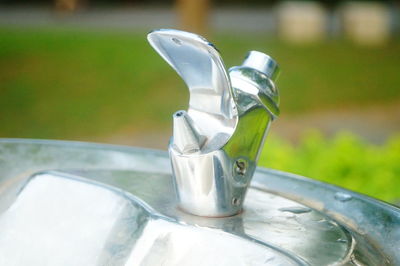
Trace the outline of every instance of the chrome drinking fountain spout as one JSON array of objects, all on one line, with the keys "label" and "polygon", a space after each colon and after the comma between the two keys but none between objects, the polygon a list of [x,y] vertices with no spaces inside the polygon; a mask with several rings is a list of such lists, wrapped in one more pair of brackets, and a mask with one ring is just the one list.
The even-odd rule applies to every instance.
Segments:
[{"label": "chrome drinking fountain spout", "polygon": [[163,28],[149,33],[148,40],[153,47],[175,70],[185,82],[189,89],[190,95],[188,111],[178,111],[173,116],[173,136],[170,141],[169,150],[174,176],[174,183],[179,205],[182,210],[199,216],[220,217],[235,215],[241,211],[245,195],[255,169],[270,124],[279,114],[279,96],[275,81],[279,72],[278,64],[268,55],[255,51],[249,52],[242,65],[230,68],[228,75],[218,51],[215,46],[202,37],[191,33]]}]

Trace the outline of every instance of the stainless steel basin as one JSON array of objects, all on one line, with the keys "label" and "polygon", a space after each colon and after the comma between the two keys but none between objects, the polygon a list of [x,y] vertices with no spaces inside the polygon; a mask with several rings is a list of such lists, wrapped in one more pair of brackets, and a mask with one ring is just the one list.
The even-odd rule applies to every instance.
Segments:
[{"label": "stainless steel basin", "polygon": [[168,156],[165,152],[118,146],[73,142],[3,139],[0,142],[0,265],[215,265],[400,265],[400,210],[393,206],[341,188],[283,172],[258,168],[248,190],[242,213],[230,217],[216,218],[201,217],[183,212],[178,208]]}]

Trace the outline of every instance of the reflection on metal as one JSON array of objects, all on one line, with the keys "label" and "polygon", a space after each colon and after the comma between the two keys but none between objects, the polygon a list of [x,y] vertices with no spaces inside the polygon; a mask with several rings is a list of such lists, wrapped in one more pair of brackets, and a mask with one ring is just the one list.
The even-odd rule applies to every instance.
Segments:
[{"label": "reflection on metal", "polygon": [[234,216],[219,218],[208,218],[189,214],[177,208],[173,182],[167,153],[107,145],[68,142],[17,140],[0,140],[0,265],[83,265],[311,265],[399,265],[400,212],[398,208],[362,195],[336,187],[289,174],[270,170],[257,169],[248,190],[242,213]]},{"label": "reflection on metal", "polygon": [[187,212],[201,216],[216,217],[235,215],[241,211],[246,191],[251,180],[270,123],[279,113],[279,95],[274,83],[279,71],[278,66],[274,60],[265,54],[255,51],[250,52],[241,66],[231,68],[228,76],[221,58],[215,47],[205,39],[195,34],[174,30],[160,30],[151,32],[148,36],[149,41],[155,49],[177,72],[183,79],[189,88],[190,94],[190,99],[188,111],[179,111],[174,114],[174,129],[169,148],[175,179],[175,183],[180,207]]}]

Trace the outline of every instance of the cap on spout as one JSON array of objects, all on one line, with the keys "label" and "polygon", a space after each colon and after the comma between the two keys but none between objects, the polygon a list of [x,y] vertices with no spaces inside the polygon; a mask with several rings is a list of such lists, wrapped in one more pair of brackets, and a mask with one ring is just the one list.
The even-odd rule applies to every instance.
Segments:
[{"label": "cap on spout", "polygon": [[255,51],[250,51],[247,55],[242,65],[244,67],[249,67],[257,70],[263,73],[269,78],[273,81],[275,81],[278,76],[280,71],[279,66],[274,59],[267,55],[261,52]]}]

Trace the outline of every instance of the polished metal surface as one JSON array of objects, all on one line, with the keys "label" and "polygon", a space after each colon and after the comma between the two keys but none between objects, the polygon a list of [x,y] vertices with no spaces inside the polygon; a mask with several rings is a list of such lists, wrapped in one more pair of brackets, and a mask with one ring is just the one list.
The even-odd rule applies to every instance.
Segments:
[{"label": "polished metal surface", "polygon": [[220,218],[209,218],[188,214],[177,207],[172,176],[167,153],[124,147],[71,142],[19,140],[0,140],[0,265],[203,265],[400,265],[400,210],[393,206],[341,188],[293,175],[271,170],[257,169],[249,188],[242,212],[235,216]]},{"label": "polished metal surface", "polygon": [[279,67],[275,61],[270,57],[267,55],[257,51],[250,51],[244,61],[242,65],[242,66],[258,70],[260,72],[265,74],[269,78],[273,80],[275,80],[277,77],[279,73]]},{"label": "polished metal surface", "polygon": [[188,111],[178,111],[173,116],[173,135],[169,147],[179,205],[184,211],[201,216],[216,217],[235,215],[241,211],[247,189],[253,175],[264,140],[270,123],[279,113],[279,95],[274,83],[279,71],[277,63],[270,57],[260,52],[253,51],[248,54],[242,66],[231,68],[228,76],[221,58],[215,47],[205,39],[195,34],[174,30],[164,30],[152,31],[148,36],[148,40],[154,48],[176,71],[189,87],[190,99]]}]

